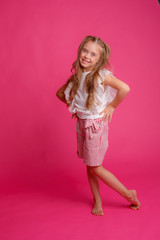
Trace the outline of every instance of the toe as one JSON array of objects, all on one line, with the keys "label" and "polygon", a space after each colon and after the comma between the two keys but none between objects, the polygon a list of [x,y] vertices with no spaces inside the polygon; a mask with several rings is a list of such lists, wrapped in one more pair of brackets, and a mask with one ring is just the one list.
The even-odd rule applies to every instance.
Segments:
[{"label": "toe", "polygon": [[100,216],[104,215],[103,210],[101,209],[93,209],[92,212],[93,215]]},{"label": "toe", "polygon": [[138,210],[139,208],[139,206],[131,204],[130,207],[130,208],[134,210]]},{"label": "toe", "polygon": [[104,214],[102,209],[98,210],[98,215],[101,216]]},{"label": "toe", "polygon": [[102,217],[104,215],[103,211],[101,211],[100,214]]}]

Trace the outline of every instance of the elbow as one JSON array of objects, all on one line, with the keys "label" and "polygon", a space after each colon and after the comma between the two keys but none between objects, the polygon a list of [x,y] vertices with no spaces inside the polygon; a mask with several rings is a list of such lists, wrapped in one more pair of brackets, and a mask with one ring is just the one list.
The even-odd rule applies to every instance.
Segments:
[{"label": "elbow", "polygon": [[130,87],[126,84],[125,88],[125,92],[128,94],[130,91]]},{"label": "elbow", "polygon": [[57,90],[56,95],[58,98],[59,96],[59,92]]},{"label": "elbow", "polygon": [[59,94],[57,90],[56,96],[59,98]]},{"label": "elbow", "polygon": [[58,90],[56,94],[56,95],[59,99],[61,96],[61,94],[59,90]]}]

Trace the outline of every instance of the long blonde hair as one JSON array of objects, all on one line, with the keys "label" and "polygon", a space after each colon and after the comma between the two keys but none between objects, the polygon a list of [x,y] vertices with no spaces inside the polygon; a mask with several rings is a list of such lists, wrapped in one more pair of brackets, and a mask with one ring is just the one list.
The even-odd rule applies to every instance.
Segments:
[{"label": "long blonde hair", "polygon": [[[82,76],[83,69],[80,64],[79,60],[82,49],[84,45],[85,44],[90,41],[94,42],[100,46],[101,52],[100,58],[99,60],[92,70],[86,77],[85,82],[86,86],[86,90],[88,94],[88,97],[86,103],[86,108],[89,109],[91,108],[94,102],[94,95],[95,89],[97,85],[97,80],[99,76],[99,71],[105,67],[107,68],[111,65],[109,63],[110,51],[110,47],[104,42],[99,38],[95,36],[86,36],[81,43],[78,49],[78,52],[76,61],[72,64],[72,68],[71,71],[73,74],[69,79],[67,82],[67,83],[71,82],[73,83],[70,91],[70,100],[68,105],[71,105],[72,101],[75,96],[80,85],[81,76]],[[73,72],[74,70],[74,74]]]}]

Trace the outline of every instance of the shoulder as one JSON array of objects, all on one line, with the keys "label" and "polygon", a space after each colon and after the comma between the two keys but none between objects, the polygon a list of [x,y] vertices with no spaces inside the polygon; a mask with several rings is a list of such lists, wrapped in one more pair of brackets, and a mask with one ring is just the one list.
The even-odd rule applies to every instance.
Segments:
[{"label": "shoulder", "polygon": [[100,70],[99,73],[99,79],[102,85],[103,84],[106,82],[106,78],[110,77],[108,76],[113,76],[113,73],[107,69],[104,68]]},{"label": "shoulder", "polygon": [[106,77],[107,76],[113,76],[113,73],[109,70],[104,68],[100,70],[99,73],[99,74],[102,79],[103,82]]}]

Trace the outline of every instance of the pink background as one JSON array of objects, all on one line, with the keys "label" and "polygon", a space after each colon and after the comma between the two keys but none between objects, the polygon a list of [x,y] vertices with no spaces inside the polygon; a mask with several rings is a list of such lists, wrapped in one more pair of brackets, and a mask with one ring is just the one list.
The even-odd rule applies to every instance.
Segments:
[{"label": "pink background", "polygon": [[[160,149],[159,144],[160,133],[159,129],[160,117],[159,97],[160,85],[159,77],[160,73],[159,61],[160,57],[160,35],[159,31],[160,15],[160,8],[156,0],[139,1],[115,0],[110,1],[102,0],[97,1],[49,0],[30,1],[6,0],[0,2],[0,114],[0,181],[2,193],[1,202],[2,211],[1,226],[5,226],[2,232],[3,239],[46,239],[74,239],[105,237],[109,239],[136,239],[153,239],[160,234],[157,225],[158,215],[160,208],[155,205],[160,197],[157,193],[159,186]],[[75,120],[71,120],[71,116],[66,107],[55,96],[57,90],[67,79],[70,75],[71,66],[76,57],[77,49],[81,41],[87,35],[95,35],[100,37],[111,46],[111,63],[113,67],[115,76],[128,84],[131,90],[126,99],[116,110],[109,128],[109,148],[105,158],[103,166],[111,171],[129,187],[139,190],[140,199],[143,203],[141,211],[137,213],[129,213],[120,197],[102,185],[102,195],[105,202],[106,216],[98,219],[91,215],[89,211],[92,198],[89,188],[84,163],[76,156],[76,145]],[[17,217],[16,225],[21,223],[21,230],[10,220]],[[31,211],[39,204],[35,211],[40,212],[38,216]],[[121,200],[122,205],[115,205]],[[46,196],[50,197],[46,204]],[[117,232],[113,229],[116,224]],[[17,214],[17,206],[21,206],[21,211],[18,207]],[[43,196],[43,201],[38,200]],[[94,230],[97,225],[99,230]],[[27,214],[30,208],[30,216]],[[105,228],[108,223],[109,229]]]}]

